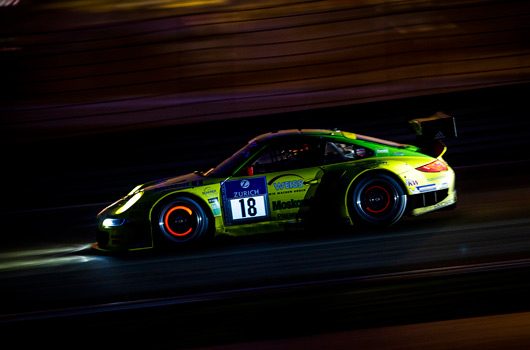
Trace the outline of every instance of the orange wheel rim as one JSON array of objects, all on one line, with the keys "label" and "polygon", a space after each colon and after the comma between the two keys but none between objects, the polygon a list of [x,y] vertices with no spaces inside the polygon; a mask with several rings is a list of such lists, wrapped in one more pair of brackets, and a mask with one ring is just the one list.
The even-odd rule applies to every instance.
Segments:
[{"label": "orange wheel rim", "polygon": [[169,233],[170,233],[175,236],[179,236],[180,237],[188,235],[192,231],[192,227],[191,227],[186,231],[182,233],[178,233],[172,230],[169,224],[169,218],[170,214],[177,210],[182,210],[187,211],[188,215],[192,216],[193,212],[191,209],[185,206],[176,206],[168,211],[165,216],[164,219],[165,226]]}]

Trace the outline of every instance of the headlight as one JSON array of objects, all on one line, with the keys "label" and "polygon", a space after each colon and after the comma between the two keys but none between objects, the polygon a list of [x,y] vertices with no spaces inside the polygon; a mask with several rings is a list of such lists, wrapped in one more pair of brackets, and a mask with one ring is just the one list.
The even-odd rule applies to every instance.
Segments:
[{"label": "headlight", "polygon": [[127,210],[137,202],[143,194],[143,191],[140,191],[135,194],[120,208],[116,211],[116,214],[120,214],[126,211]]},{"label": "headlight", "polygon": [[131,190],[128,194],[128,196],[132,195],[144,185],[139,185],[137,186]]},{"label": "headlight", "polygon": [[118,219],[108,218],[104,220],[102,224],[103,227],[106,228],[114,227],[123,225],[125,223],[125,219]]}]

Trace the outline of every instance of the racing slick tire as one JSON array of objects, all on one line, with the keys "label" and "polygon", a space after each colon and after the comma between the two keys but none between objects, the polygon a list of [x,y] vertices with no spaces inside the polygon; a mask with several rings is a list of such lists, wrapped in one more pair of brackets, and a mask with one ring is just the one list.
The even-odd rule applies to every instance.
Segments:
[{"label": "racing slick tire", "polygon": [[158,231],[158,235],[155,234],[155,246],[161,246],[160,237],[164,241],[179,245],[187,245],[205,239],[208,234],[210,224],[210,220],[208,215],[201,205],[191,198],[182,196],[173,198],[161,206],[155,217],[155,231]]},{"label": "racing slick tire", "polygon": [[386,174],[376,173],[362,177],[357,183],[354,183],[349,200],[349,210],[355,224],[359,224],[367,226],[374,226],[387,227],[397,222],[403,215],[407,206],[407,196],[403,188],[393,177]]}]

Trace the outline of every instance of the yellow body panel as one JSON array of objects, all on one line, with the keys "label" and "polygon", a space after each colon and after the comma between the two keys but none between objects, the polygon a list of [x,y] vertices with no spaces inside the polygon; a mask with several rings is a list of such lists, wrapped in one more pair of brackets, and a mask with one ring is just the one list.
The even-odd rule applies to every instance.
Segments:
[{"label": "yellow body panel", "polygon": [[[161,208],[177,197],[190,197],[204,210],[215,235],[224,234],[236,236],[283,230],[303,223],[340,221],[352,223],[351,195],[357,184],[365,178],[378,174],[389,176],[399,184],[408,198],[408,215],[419,215],[451,205],[456,202],[455,178],[453,170],[448,167],[446,171],[422,172],[419,168],[436,159],[417,152],[418,148],[350,133],[317,130],[301,131],[290,130],[275,134],[266,134],[248,143],[258,145],[254,153],[243,158],[234,158],[233,172],[223,177],[204,173],[195,173],[138,186],[125,197],[103,210],[98,217],[98,230],[105,237],[97,240],[104,246],[94,246],[103,250],[116,250],[121,249],[134,250],[154,247],[154,237],[163,221],[158,218]],[[292,142],[300,135],[317,140],[324,148],[331,144],[345,144],[343,159],[327,161],[328,151],[321,148],[323,161],[315,166],[263,172],[253,175],[253,162],[278,135]],[[113,225],[115,219],[122,224],[110,227],[103,226],[106,219]],[[329,157],[336,157],[335,153],[331,152]],[[252,149],[243,149],[248,153]],[[300,154],[307,151],[300,149]]]}]

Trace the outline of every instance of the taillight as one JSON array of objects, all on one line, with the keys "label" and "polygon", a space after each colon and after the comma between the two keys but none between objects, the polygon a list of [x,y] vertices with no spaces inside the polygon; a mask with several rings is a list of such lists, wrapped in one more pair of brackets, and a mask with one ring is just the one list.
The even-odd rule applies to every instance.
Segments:
[{"label": "taillight", "polygon": [[418,168],[416,169],[423,172],[439,172],[448,170],[446,163],[441,160],[438,159],[426,165],[425,165]]}]

